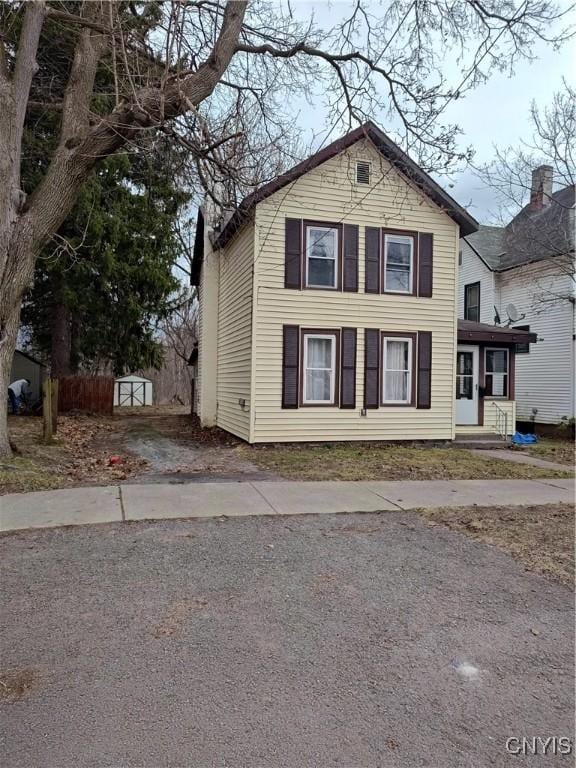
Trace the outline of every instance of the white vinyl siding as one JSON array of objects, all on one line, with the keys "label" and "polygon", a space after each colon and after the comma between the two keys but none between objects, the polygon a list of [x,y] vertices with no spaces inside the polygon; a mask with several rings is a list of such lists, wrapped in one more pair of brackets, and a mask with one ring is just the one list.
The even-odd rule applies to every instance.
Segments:
[{"label": "white vinyl siding", "polygon": [[[556,295],[565,295],[574,289],[574,283],[568,275],[562,275],[552,259],[538,263],[509,270],[498,275],[498,296],[497,303],[504,321],[506,305],[512,303],[523,317],[514,325],[530,325],[530,332],[537,334],[538,342],[530,346],[530,355],[516,355],[515,395],[517,403],[517,419],[524,421],[530,420],[536,408],[535,421],[548,424],[556,424],[565,416],[574,416],[575,378],[574,304],[566,300],[557,302],[549,300]],[[542,295],[549,301],[543,302],[537,299]]]},{"label": "white vinyl siding", "polygon": [[490,324],[494,324],[495,286],[494,275],[463,238],[459,243],[462,251],[462,263],[459,268],[458,303],[458,318],[464,318],[465,300],[465,286],[476,282],[480,282],[480,315],[479,322]]},{"label": "white vinyl siding", "polygon": [[477,434],[494,434],[497,430],[499,409],[507,414],[507,431],[509,436],[515,432],[516,406],[516,402],[512,400],[507,400],[484,398],[484,422],[483,426],[475,425],[456,425],[456,435]]},{"label": "white vinyl siding", "polygon": [[252,304],[253,297],[252,266],[254,251],[254,227],[248,224],[220,253],[218,333],[217,417],[217,425],[245,440],[249,440],[250,430]]},{"label": "white vinyl siding", "polygon": [[[362,140],[348,150],[322,164],[257,205],[255,220],[256,229],[255,284],[257,309],[254,340],[253,442],[334,440],[452,440],[455,379],[457,264],[459,230],[455,222],[408,182],[380,156],[370,142]],[[309,406],[297,409],[281,409],[282,373],[282,326],[290,324],[306,328],[339,329],[345,326],[357,328],[356,409],[341,409]],[[383,407],[361,414],[364,395],[364,328],[408,334],[423,330],[432,331],[432,408],[421,410],[400,405]],[[309,219],[312,215],[316,222],[355,224],[359,226],[359,292],[346,292],[309,289],[298,291],[284,289],[284,240],[285,218]],[[433,297],[364,294],[365,262],[365,226],[434,233],[434,276]],[[358,159],[370,160],[372,190],[367,196],[365,187],[355,184],[355,174],[348,173]]]}]

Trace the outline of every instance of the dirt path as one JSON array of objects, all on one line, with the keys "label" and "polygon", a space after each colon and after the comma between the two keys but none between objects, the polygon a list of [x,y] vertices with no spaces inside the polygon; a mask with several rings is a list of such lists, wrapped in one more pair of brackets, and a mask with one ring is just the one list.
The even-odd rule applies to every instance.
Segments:
[{"label": "dirt path", "polygon": [[191,419],[187,407],[163,407],[142,409],[130,408],[116,410],[114,432],[106,437],[107,443],[118,447],[119,452],[126,452],[146,461],[143,471],[131,477],[129,482],[173,482],[177,483],[207,481],[229,481],[271,479],[276,477],[272,472],[261,469],[240,455],[239,448],[241,441],[218,429],[201,430],[195,420]]}]

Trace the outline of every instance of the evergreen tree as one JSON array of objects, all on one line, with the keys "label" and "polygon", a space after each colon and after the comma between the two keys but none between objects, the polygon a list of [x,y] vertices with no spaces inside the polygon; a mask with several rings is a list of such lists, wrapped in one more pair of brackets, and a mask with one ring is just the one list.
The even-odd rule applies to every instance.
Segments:
[{"label": "evergreen tree", "polygon": [[[135,142],[122,154],[113,155],[102,162],[81,189],[72,211],[37,261],[33,286],[23,304],[22,319],[32,347],[50,361],[53,375],[57,376],[83,369],[110,367],[115,374],[146,367],[160,367],[162,360],[161,347],[155,336],[155,325],[169,313],[170,300],[179,285],[172,271],[181,246],[173,227],[188,198],[176,182],[178,150],[157,136],[154,143]],[[23,188],[26,193],[34,189],[45,172],[58,134],[60,114],[55,110],[32,106],[27,116],[22,167]],[[38,52],[40,70],[36,98],[44,104],[60,97],[67,79],[74,37],[60,25],[48,25]],[[98,74],[96,93],[91,109],[96,113],[110,109],[114,84],[109,69],[102,65]]]}]

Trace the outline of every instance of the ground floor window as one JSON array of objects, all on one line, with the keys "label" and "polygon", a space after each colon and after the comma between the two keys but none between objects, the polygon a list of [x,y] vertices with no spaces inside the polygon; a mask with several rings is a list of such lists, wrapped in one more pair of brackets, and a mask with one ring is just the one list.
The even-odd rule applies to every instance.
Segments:
[{"label": "ground floor window", "polygon": [[337,349],[337,333],[319,332],[303,332],[303,385],[302,400],[303,404],[328,405],[336,404],[336,371]]},{"label": "ground floor window", "polygon": [[488,397],[498,397],[507,398],[509,390],[508,388],[509,374],[509,354],[507,349],[485,349],[485,395]]},{"label": "ground floor window", "polygon": [[412,337],[388,336],[383,335],[382,340],[382,400],[385,405],[407,405],[412,403],[413,341]]}]

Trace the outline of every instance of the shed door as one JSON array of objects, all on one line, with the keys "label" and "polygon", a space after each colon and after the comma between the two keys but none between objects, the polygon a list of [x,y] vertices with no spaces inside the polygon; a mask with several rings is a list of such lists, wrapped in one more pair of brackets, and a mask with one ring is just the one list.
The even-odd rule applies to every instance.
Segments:
[{"label": "shed door", "polygon": [[478,386],[479,364],[479,348],[475,346],[463,346],[459,345],[457,349],[456,394],[456,425],[478,425]]},{"label": "shed door", "polygon": [[118,382],[118,406],[141,406],[145,405],[145,386],[146,382],[126,381]]}]

